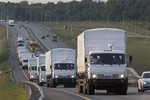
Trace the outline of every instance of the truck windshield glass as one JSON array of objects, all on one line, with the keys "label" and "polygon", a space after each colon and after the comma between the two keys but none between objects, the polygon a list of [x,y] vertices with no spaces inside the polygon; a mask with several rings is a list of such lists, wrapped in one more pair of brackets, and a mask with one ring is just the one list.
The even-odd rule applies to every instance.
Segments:
[{"label": "truck windshield glass", "polygon": [[23,60],[23,62],[28,62],[28,60]]},{"label": "truck windshield glass", "polygon": [[150,73],[145,73],[143,76],[143,78],[150,78]]},{"label": "truck windshield glass", "polygon": [[74,68],[74,64],[70,63],[64,63],[66,64],[59,63],[61,64],[55,64],[54,67],[55,69],[60,70],[73,70]]},{"label": "truck windshield glass", "polygon": [[18,43],[24,43],[24,41],[18,41]]},{"label": "truck windshield glass", "polygon": [[46,71],[46,70],[45,66],[41,66],[41,71]]},{"label": "truck windshield glass", "polygon": [[31,69],[32,70],[37,70],[37,67],[36,66],[32,66]]},{"label": "truck windshield glass", "polygon": [[123,54],[91,54],[90,59],[90,63],[93,64],[125,64],[125,55]]}]

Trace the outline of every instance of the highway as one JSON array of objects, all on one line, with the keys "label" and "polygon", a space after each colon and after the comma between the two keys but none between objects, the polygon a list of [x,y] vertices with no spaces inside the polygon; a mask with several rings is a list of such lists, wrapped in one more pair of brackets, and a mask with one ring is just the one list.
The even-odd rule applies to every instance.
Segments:
[{"label": "highway", "polygon": [[[28,75],[27,70],[22,70],[17,57],[16,46],[16,39],[15,34],[18,34],[26,38],[29,36],[35,36],[30,38],[33,38],[37,39],[42,43],[46,46],[47,50],[45,50],[46,52],[49,48],[50,49],[61,47],[68,47],[65,43],[64,44],[60,38],[58,41],[59,42],[52,42],[52,35],[54,34],[50,29],[43,25],[36,24],[30,23],[28,24],[24,23],[20,23],[18,24],[25,26],[20,28],[16,25],[8,28],[9,30],[10,44],[11,60],[12,69],[15,80],[20,81],[28,81]],[[56,88],[48,88],[45,86],[41,86],[45,96],[45,100],[149,100],[150,98],[150,91],[147,91],[143,93],[141,92],[139,93],[136,87],[129,87],[128,90],[127,95],[121,95],[107,94],[106,91],[102,91],[96,90],[95,94],[93,95],[91,95],[79,94],[77,88],[64,88],[63,86],[59,86]],[[41,39],[42,36],[46,36],[48,33],[50,35],[44,39]],[[36,81],[35,84],[37,84]]]}]

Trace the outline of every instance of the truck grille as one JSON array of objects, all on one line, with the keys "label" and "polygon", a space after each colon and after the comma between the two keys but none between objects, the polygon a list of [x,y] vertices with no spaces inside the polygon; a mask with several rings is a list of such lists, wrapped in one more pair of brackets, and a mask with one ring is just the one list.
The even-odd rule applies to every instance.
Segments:
[{"label": "truck grille", "polygon": [[97,77],[99,79],[118,79],[119,78],[119,74],[113,74],[112,76],[110,75],[105,75],[104,77],[104,74],[98,74]]}]

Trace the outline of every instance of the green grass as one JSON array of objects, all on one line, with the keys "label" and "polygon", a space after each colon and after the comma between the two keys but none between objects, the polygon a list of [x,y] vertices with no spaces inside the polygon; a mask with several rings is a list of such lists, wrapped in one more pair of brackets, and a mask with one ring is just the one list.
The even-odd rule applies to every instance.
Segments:
[{"label": "green grass", "polygon": [[[100,28],[105,27],[118,28],[126,30],[128,34],[135,33],[137,33],[143,35],[149,35],[147,29],[149,29],[150,25],[149,26],[148,22],[146,26],[145,22],[136,22],[136,24],[133,20],[133,22],[106,22],[102,21],[100,22],[58,22],[51,22],[46,24],[55,32],[53,33],[55,33],[59,36],[71,47],[76,49],[77,41],[77,36],[85,30],[89,28]],[[133,61],[129,66],[133,68],[140,74],[144,71],[149,70],[150,68],[150,39],[140,38],[128,38],[127,49],[127,55],[132,55],[133,59]],[[64,28],[64,26],[67,26],[67,29]]]},{"label": "green grass", "polygon": [[5,28],[2,26],[0,26],[0,71],[2,71],[2,73],[0,75],[0,100],[28,100],[28,96],[27,91],[19,86],[16,85],[11,81],[10,76],[9,67],[10,69],[9,62],[9,57],[8,50],[7,41],[6,32],[6,28]]}]

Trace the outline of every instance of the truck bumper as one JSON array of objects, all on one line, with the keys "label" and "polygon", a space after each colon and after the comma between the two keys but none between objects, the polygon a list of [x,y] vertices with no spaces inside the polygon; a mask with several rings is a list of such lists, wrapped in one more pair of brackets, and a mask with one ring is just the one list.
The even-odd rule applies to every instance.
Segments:
[{"label": "truck bumper", "polygon": [[103,90],[104,88],[104,90],[107,89],[111,89],[121,87],[127,87],[128,83],[128,79],[92,79],[88,80],[88,83],[94,86],[96,88],[94,89],[99,89]]},{"label": "truck bumper", "polygon": [[55,84],[59,85],[72,84],[76,84],[76,78],[54,78],[53,81]]}]

